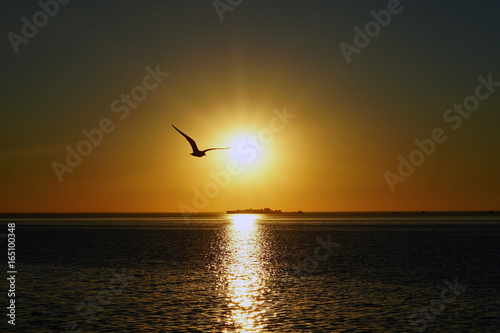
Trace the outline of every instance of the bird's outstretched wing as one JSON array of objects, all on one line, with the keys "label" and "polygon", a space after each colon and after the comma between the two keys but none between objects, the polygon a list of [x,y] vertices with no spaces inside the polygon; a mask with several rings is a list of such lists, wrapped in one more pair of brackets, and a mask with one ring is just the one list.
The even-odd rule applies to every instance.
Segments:
[{"label": "bird's outstretched wing", "polygon": [[212,150],[221,150],[230,149],[230,147],[226,147],[228,148],[212,148],[204,150],[202,151],[205,152]]},{"label": "bird's outstretched wing", "polygon": [[190,144],[193,150],[193,153],[199,152],[199,150],[194,140],[184,133],[178,129],[173,125],[172,125],[179,133],[185,137]]}]

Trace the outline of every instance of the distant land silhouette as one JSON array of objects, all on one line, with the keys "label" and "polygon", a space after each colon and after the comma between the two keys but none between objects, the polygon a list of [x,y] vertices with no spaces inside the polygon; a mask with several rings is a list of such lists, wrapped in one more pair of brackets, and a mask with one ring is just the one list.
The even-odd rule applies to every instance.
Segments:
[{"label": "distant land silhouette", "polygon": [[301,210],[294,212],[282,212],[282,210],[273,210],[269,208],[260,209],[256,209],[248,208],[249,209],[237,210],[229,210],[225,212],[228,214],[300,214],[304,212]]},{"label": "distant land silhouette", "polygon": [[[0,220],[17,219],[36,219],[40,218],[47,219],[95,218],[128,218],[132,217],[143,218],[182,217],[184,213],[176,212],[0,212]],[[321,215],[341,218],[346,217],[353,218],[360,217],[360,218],[371,217],[389,218],[394,216],[401,217],[419,217],[424,216],[428,217],[455,216],[471,216],[500,217],[500,211],[486,210],[481,211],[424,211],[425,213],[421,211],[318,211],[314,212],[309,211],[303,214]],[[226,214],[233,214],[237,213],[246,214],[262,214],[261,210],[250,209],[246,210],[227,211]],[[192,214],[195,216],[218,216],[223,212],[201,212]],[[293,212],[282,212],[269,209],[269,214],[290,214],[292,213],[299,214],[303,211]]]}]

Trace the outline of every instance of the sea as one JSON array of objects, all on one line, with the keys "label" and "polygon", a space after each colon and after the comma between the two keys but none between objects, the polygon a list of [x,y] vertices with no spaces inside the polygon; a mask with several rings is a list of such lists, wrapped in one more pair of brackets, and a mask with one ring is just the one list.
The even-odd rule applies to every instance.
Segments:
[{"label": "sea", "polygon": [[[500,214],[496,213],[316,213],[263,215],[253,214],[201,214],[185,217],[181,214],[78,216],[14,216],[2,218],[2,247],[6,256],[8,223],[15,224],[15,297],[6,298],[11,281],[3,279],[1,292],[4,296],[1,332],[354,332],[500,332]],[[8,301],[15,298],[15,325],[9,324]]]}]

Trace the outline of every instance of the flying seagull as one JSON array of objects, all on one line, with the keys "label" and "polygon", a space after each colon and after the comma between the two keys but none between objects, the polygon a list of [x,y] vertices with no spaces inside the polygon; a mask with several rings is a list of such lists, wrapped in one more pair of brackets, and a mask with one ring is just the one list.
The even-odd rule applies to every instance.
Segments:
[{"label": "flying seagull", "polygon": [[202,151],[199,150],[197,146],[195,141],[184,133],[178,129],[173,125],[172,125],[179,133],[185,137],[192,147],[193,153],[190,154],[197,157],[202,157],[206,155],[205,152],[212,150],[219,150],[228,149],[231,147],[225,148],[214,148],[206,149]]}]

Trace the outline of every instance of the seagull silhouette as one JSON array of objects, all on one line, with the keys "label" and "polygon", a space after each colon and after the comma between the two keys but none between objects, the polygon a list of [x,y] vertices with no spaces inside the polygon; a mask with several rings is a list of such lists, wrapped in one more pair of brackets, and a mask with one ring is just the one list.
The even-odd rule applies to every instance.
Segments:
[{"label": "seagull silhouette", "polygon": [[228,149],[231,147],[225,148],[213,148],[207,149],[200,151],[197,146],[195,141],[187,135],[181,131],[173,125],[172,125],[179,133],[185,137],[192,147],[193,153],[190,154],[197,157],[202,157],[206,155],[205,153],[208,151],[213,150],[221,150]]}]

